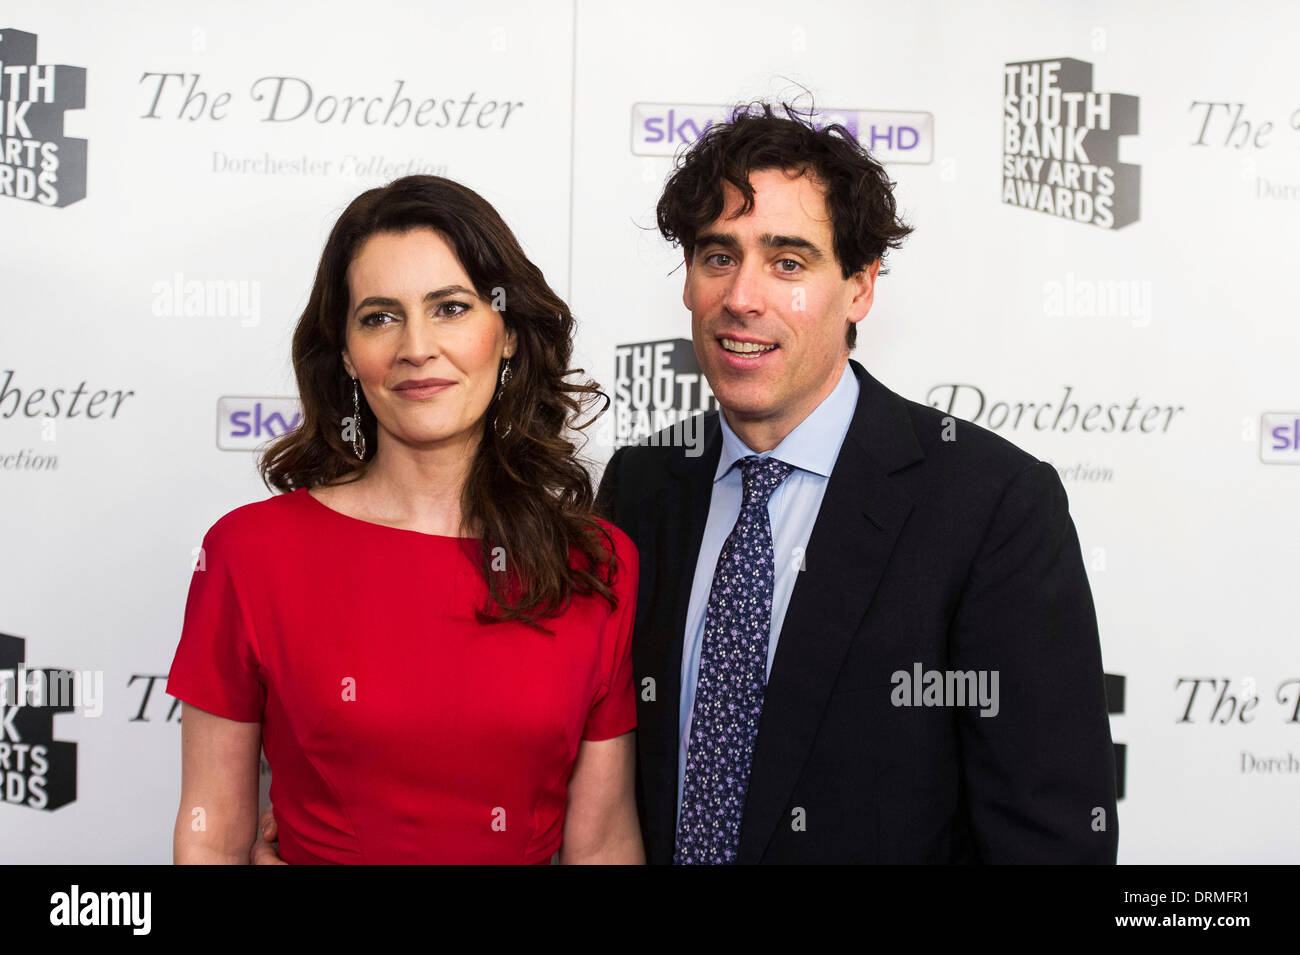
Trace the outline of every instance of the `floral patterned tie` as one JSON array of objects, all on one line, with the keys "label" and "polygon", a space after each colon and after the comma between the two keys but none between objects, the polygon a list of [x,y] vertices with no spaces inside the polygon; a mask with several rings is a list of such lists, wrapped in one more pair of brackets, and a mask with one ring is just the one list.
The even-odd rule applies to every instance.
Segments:
[{"label": "floral patterned tie", "polygon": [[773,458],[749,456],[739,460],[743,471],[743,498],[737,522],[721,549],[708,597],[673,864],[731,864],[735,863],[756,735],[764,701],[774,576],[773,544],[767,506],[770,496],[794,468]]}]

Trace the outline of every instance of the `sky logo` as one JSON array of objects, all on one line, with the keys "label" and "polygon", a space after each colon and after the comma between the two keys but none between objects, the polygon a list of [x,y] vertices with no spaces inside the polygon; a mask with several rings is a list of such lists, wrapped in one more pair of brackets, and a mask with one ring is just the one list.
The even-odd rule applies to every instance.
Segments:
[{"label": "sky logo", "polygon": [[[927,164],[933,160],[933,114],[923,112],[840,110],[824,110],[812,114],[813,124],[819,129],[832,123],[840,123],[881,162]],[[694,142],[714,124],[727,121],[733,107],[725,106],[637,103],[632,106],[631,150],[634,155],[671,157]]]},{"label": "sky logo", "polygon": [[1260,433],[1261,437],[1260,458],[1264,464],[1300,464],[1300,412],[1271,412],[1262,414]]},{"label": "sky logo", "polygon": [[301,407],[298,399],[282,397],[228,397],[219,397],[217,409],[217,444],[219,449],[229,451],[247,451],[256,450],[298,426],[301,420]]}]

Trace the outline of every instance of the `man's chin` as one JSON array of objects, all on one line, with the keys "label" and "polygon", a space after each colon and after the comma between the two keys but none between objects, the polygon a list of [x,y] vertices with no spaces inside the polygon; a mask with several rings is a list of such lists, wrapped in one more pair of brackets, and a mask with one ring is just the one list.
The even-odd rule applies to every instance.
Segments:
[{"label": "man's chin", "polygon": [[721,407],[726,409],[729,421],[740,420],[750,421],[761,420],[771,415],[773,410],[773,396],[771,388],[761,387],[756,383],[746,383],[740,386],[724,383],[721,389],[712,386],[714,395]]}]

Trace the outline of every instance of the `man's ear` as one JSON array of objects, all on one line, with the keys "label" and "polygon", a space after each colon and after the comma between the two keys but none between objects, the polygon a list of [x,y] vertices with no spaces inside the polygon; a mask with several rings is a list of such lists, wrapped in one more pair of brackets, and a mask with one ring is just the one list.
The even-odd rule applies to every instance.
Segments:
[{"label": "man's ear", "polygon": [[874,301],[874,288],[880,265],[880,259],[878,258],[869,265],[851,276],[849,280],[853,290],[853,297],[849,306],[848,321],[857,322],[866,317]]}]

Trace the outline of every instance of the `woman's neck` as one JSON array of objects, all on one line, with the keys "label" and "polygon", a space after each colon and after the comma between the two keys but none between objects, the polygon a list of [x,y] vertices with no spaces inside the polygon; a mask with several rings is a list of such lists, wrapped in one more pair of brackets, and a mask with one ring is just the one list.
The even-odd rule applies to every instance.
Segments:
[{"label": "woman's neck", "polygon": [[352,485],[356,504],[383,523],[424,533],[448,536],[477,536],[474,528],[467,528],[462,510],[462,494],[477,447],[477,440],[470,447],[466,442],[429,448],[410,446],[381,434],[376,454],[364,476]]}]

